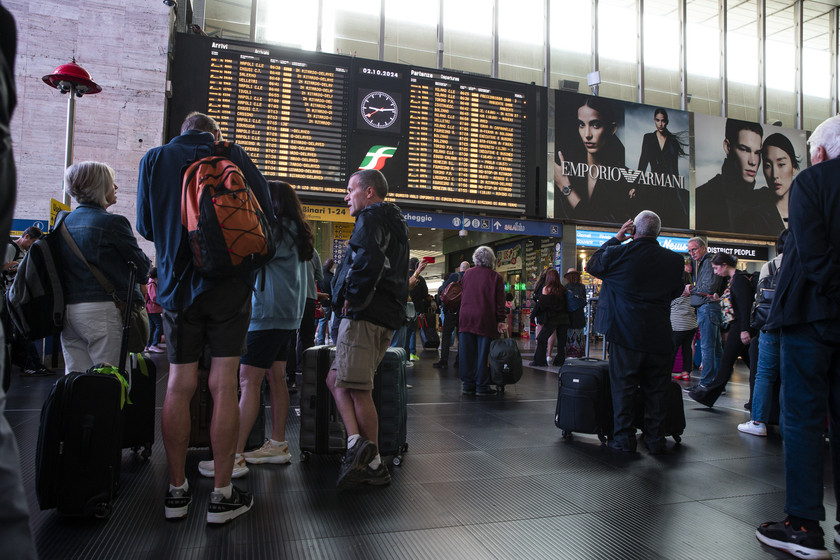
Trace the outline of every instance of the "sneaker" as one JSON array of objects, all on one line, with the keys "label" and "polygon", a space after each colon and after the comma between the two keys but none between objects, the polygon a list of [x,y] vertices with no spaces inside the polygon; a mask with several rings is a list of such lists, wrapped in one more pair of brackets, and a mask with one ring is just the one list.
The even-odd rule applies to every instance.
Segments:
[{"label": "sneaker", "polygon": [[447,362],[443,361],[439,361],[432,364],[433,369],[434,368],[439,368],[446,369],[449,367],[448,366]]},{"label": "sneaker", "polygon": [[188,509],[191,502],[191,490],[175,489],[168,492],[164,498],[165,514],[165,519],[178,519],[186,517],[188,513]]},{"label": "sneaker", "polygon": [[824,532],[820,526],[807,532],[803,526],[796,530],[788,520],[784,522],[770,522],[760,525],[756,532],[757,539],[762,543],[770,547],[787,552],[798,558],[809,559],[827,560],[831,558],[831,554],[825,549],[823,536]]},{"label": "sneaker", "polygon": [[462,395],[468,395],[472,396],[476,394],[476,392],[473,388],[472,390],[466,389],[462,389]]},{"label": "sneaker", "polygon": [[410,360],[413,361],[419,361],[419,356],[418,356],[415,354],[410,354]]},{"label": "sneaker", "polygon": [[749,421],[738,425],[738,430],[741,432],[758,436],[766,437],[767,433],[767,429],[765,424],[760,422],[753,421]]},{"label": "sneaker", "polygon": [[547,362],[541,364],[534,361],[527,364],[531,367],[548,367],[548,366]]},{"label": "sneaker", "polygon": [[241,457],[248,463],[255,464],[271,463],[272,464],[288,464],[291,460],[291,455],[289,451],[289,445],[285,442],[279,446],[275,446],[267,439],[261,448],[254,451],[241,453]]},{"label": "sneaker", "polygon": [[216,524],[227,523],[251,509],[254,501],[252,496],[247,492],[240,490],[235,486],[232,486],[232,490],[230,498],[225,498],[223,494],[216,492],[211,493],[207,516],[207,523]]},{"label": "sneaker", "polygon": [[366,466],[363,478],[361,479],[361,483],[368,484],[375,486],[384,486],[390,484],[391,480],[391,477],[388,469],[384,463],[381,463],[378,469],[372,469],[368,464]]},{"label": "sneaker", "polygon": [[674,380],[678,380],[689,381],[690,379],[690,374],[685,373],[681,373],[679,374],[674,374],[673,377]]},{"label": "sneaker", "polygon": [[727,394],[727,392],[725,389],[721,391],[720,395],[722,396]]},{"label": "sneaker", "polygon": [[405,364],[407,368],[414,367],[414,363],[413,362],[409,360],[410,361],[406,361]]},{"label": "sneaker", "polygon": [[497,390],[490,388],[485,389],[487,390],[481,391],[476,391],[476,396],[493,396],[498,394]]},{"label": "sneaker", "polygon": [[45,368],[41,367],[36,369],[24,369],[23,374],[24,376],[41,377],[55,374]]},{"label": "sneaker", "polygon": [[165,351],[157,346],[153,345],[148,347],[148,351],[154,353],[164,353]]},{"label": "sneaker", "polygon": [[[245,462],[246,460],[243,453],[239,458],[235,460],[231,478],[241,478],[248,474],[249,470]],[[199,464],[198,469],[201,475],[211,478],[215,476],[215,465],[214,460],[200,461]]]},{"label": "sneaker", "polygon": [[348,449],[342,462],[339,477],[337,483],[338,487],[344,489],[349,489],[357,487],[361,482],[365,475],[365,470],[369,463],[373,460],[377,453],[377,449],[375,444],[369,440],[361,438],[357,442],[352,448]]}]

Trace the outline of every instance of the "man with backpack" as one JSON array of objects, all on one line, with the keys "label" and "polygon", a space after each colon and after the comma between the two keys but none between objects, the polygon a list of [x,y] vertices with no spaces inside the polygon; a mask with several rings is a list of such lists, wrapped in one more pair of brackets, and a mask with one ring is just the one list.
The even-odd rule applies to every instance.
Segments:
[{"label": "man with backpack", "polygon": [[[459,272],[453,273],[440,288],[440,293],[441,305],[444,315],[441,339],[441,349],[440,360],[432,365],[435,368],[440,368],[444,369],[448,368],[448,359],[453,332],[457,329],[459,320],[460,300],[460,282],[464,274],[470,267],[469,262],[465,261],[460,263]],[[454,366],[458,368],[458,359],[457,355]]]},{"label": "man with backpack", "polygon": [[[207,516],[207,523],[225,523],[249,510],[253,503],[253,496],[231,485],[239,426],[237,379],[240,357],[245,351],[251,308],[251,295],[254,284],[253,271],[244,271],[212,276],[203,275],[197,270],[196,259],[191,253],[187,231],[182,222],[182,169],[189,163],[217,152],[222,133],[215,120],[195,111],[187,116],[181,127],[181,134],[165,145],[151,149],[142,159],[139,170],[136,227],[139,233],[155,244],[158,268],[158,302],[163,308],[163,323],[170,365],[168,386],[162,414],[162,433],[169,466],[170,480],[165,499],[165,517],[169,519],[186,517],[191,500],[191,491],[185,475],[185,467],[190,427],[189,404],[197,386],[199,357],[207,343],[212,357],[209,375],[209,385],[214,405],[210,431],[214,458],[215,487],[210,499]],[[271,209],[271,204],[266,180],[242,148],[232,143],[222,157],[225,164],[235,164],[262,209]],[[247,468],[241,465],[237,476],[245,475]],[[274,213],[264,212],[273,223]]]}]

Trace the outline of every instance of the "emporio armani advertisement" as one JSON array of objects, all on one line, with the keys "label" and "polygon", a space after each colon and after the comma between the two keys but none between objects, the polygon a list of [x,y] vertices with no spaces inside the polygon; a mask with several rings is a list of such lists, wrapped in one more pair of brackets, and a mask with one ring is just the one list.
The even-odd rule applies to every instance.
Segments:
[{"label": "emporio armani advertisement", "polygon": [[695,114],[694,119],[696,188],[695,193],[695,228],[700,231],[776,236],[787,227],[788,201],[789,191],[797,173],[807,165],[806,132],[734,119]]},{"label": "emporio armani advertisement", "polygon": [[556,218],[587,222],[618,224],[634,217],[643,209],[652,210],[660,216],[664,227],[684,229],[689,228],[689,116],[688,112],[614,100],[576,93],[557,91],[555,99],[554,197]]}]

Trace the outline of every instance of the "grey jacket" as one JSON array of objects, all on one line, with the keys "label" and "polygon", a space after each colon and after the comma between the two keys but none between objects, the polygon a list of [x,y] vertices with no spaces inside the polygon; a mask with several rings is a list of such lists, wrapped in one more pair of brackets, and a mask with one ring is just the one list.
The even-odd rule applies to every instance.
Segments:
[{"label": "grey jacket", "polygon": [[703,258],[699,261],[697,269],[697,276],[695,286],[690,289],[691,295],[690,303],[693,307],[697,308],[712,301],[707,297],[699,295],[700,293],[713,294],[718,292],[724,279],[714,273],[711,262],[713,255],[707,251]]}]

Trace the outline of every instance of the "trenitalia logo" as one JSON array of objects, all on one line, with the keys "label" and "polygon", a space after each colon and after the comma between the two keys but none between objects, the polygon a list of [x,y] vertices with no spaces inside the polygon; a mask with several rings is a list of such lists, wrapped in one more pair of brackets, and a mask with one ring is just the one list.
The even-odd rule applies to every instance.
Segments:
[{"label": "trenitalia logo", "polygon": [[398,147],[392,147],[377,145],[371,147],[359,167],[359,170],[364,170],[371,169],[382,170],[387,159],[393,157]]},{"label": "trenitalia logo", "polygon": [[568,161],[563,161],[563,172],[566,176],[585,177],[614,181],[624,180],[628,183],[676,188],[685,188],[684,177],[677,175],[672,175],[659,173],[636,171],[624,168],[590,165],[583,163],[576,163]]}]

